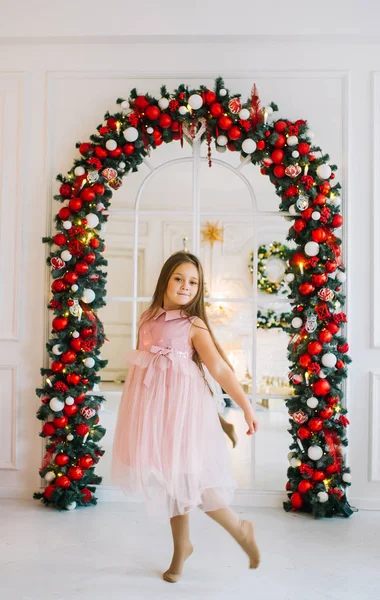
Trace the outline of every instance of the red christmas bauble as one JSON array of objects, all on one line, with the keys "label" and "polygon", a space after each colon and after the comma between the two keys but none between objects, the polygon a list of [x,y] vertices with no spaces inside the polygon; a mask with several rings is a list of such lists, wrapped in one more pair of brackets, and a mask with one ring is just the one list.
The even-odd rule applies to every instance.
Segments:
[{"label": "red christmas bauble", "polygon": [[336,261],[326,261],[325,266],[325,268],[327,273],[331,273],[335,271],[337,269],[337,265]]},{"label": "red christmas bauble", "polygon": [[77,282],[78,278],[78,274],[72,271],[67,271],[69,272],[65,273],[64,278],[65,282],[71,285],[75,284]]},{"label": "red christmas bauble", "polygon": [[297,434],[299,438],[305,440],[305,439],[309,439],[311,436],[311,432],[307,427],[303,426],[302,426],[300,427],[299,428]]},{"label": "red christmas bauble", "polygon": [[330,192],[331,188],[331,187],[328,181],[324,181],[319,187],[319,191],[323,194],[326,195]]},{"label": "red christmas bauble", "polygon": [[323,408],[319,413],[319,416],[323,419],[331,419],[331,418],[334,414],[334,410],[331,406],[327,406],[324,410]]},{"label": "red christmas bauble", "polygon": [[171,125],[171,130],[174,132],[178,132],[180,128],[180,124],[179,121],[173,121]]},{"label": "red christmas bauble", "polygon": [[283,160],[285,155],[284,151],[280,149],[276,149],[271,153],[271,157],[272,161],[276,164],[280,164]]},{"label": "red christmas bauble", "polygon": [[93,458],[89,455],[87,454],[79,458],[78,463],[78,464],[81,468],[86,469],[90,468],[93,464]]},{"label": "red christmas bauble", "polygon": [[313,208],[311,207],[310,207],[306,209],[302,212],[302,215],[301,215],[304,220],[309,220],[311,217],[313,212]]},{"label": "red christmas bauble", "polygon": [[309,343],[307,349],[309,354],[313,356],[314,355],[318,355],[322,352],[323,348],[321,344],[320,343],[316,341],[313,341]]},{"label": "red christmas bauble", "polygon": [[218,124],[221,129],[226,130],[230,129],[232,127],[233,123],[232,119],[228,116],[226,115],[222,115],[218,120]]},{"label": "red christmas bauble", "polygon": [[166,114],[161,114],[160,118],[159,119],[159,125],[164,129],[168,128],[171,126],[172,122],[172,118],[170,115]]},{"label": "red christmas bauble", "polygon": [[308,367],[312,360],[310,355],[308,354],[302,354],[299,358],[299,364],[303,367],[305,368]]},{"label": "red christmas bauble", "polygon": [[96,195],[96,194],[93,188],[85,187],[87,188],[82,189],[80,196],[83,202],[91,202],[95,199]]},{"label": "red christmas bauble", "polygon": [[303,253],[299,252],[295,252],[292,256],[291,261],[292,264],[297,266],[301,263],[303,263],[306,261],[306,257]]},{"label": "red christmas bauble", "polygon": [[102,159],[107,158],[108,154],[107,150],[100,146],[96,146],[95,149],[95,154],[97,158]]},{"label": "red christmas bauble", "polygon": [[59,233],[60,234],[56,234],[53,239],[54,243],[59,246],[63,246],[67,242],[67,238],[63,234]]},{"label": "red christmas bauble", "polygon": [[331,223],[331,227],[336,228],[341,227],[343,223],[343,218],[341,215],[337,214],[333,216]]},{"label": "red christmas bauble", "polygon": [[75,481],[82,479],[84,474],[83,469],[77,466],[73,466],[68,469],[68,476],[70,479]]},{"label": "red christmas bauble", "polygon": [[64,366],[63,362],[59,361],[53,361],[51,365],[51,370],[55,373],[61,372],[63,370]]},{"label": "red christmas bauble", "polygon": [[57,487],[68,488],[70,487],[71,483],[69,478],[63,475],[62,476],[58,476],[56,480],[56,485]]},{"label": "red christmas bauble", "polygon": [[331,332],[325,329],[321,331],[320,330],[318,337],[319,341],[322,343],[329,343],[332,339],[333,336]]},{"label": "red christmas bauble", "polygon": [[313,488],[313,484],[308,480],[304,479],[306,480],[302,480],[298,485],[298,491],[301,493],[306,493],[312,489]]},{"label": "red christmas bauble", "polygon": [[92,327],[86,327],[80,330],[80,334],[83,338],[87,338],[93,335],[93,331]]},{"label": "red christmas bauble", "polygon": [[52,292],[56,293],[64,291],[66,288],[65,282],[61,279],[57,279],[53,281],[51,286]]},{"label": "red christmas bauble", "polygon": [[322,396],[328,394],[331,388],[330,383],[325,379],[319,379],[319,380],[313,383],[312,385],[312,389],[315,395],[318,396]]},{"label": "red christmas bauble", "polygon": [[156,129],[154,129],[153,134],[152,134],[155,141],[157,142],[157,141],[162,139],[162,134],[160,130]]},{"label": "red christmas bauble", "polygon": [[89,254],[84,255],[84,259],[88,264],[92,264],[96,259],[96,255],[92,252],[88,253]]},{"label": "red christmas bauble", "polygon": [[340,328],[339,327],[338,325],[333,322],[329,322],[328,324],[327,322],[326,328],[334,335],[338,333]]},{"label": "red christmas bauble", "polygon": [[50,484],[45,489],[43,493],[45,497],[46,497],[49,501],[55,489],[55,486]]},{"label": "red christmas bauble", "polygon": [[64,409],[63,410],[64,414],[68,417],[72,417],[74,415],[78,412],[78,406],[75,404],[71,404],[73,405],[65,405]]},{"label": "red christmas bauble", "polygon": [[318,194],[313,200],[313,205],[322,205],[326,204],[327,198],[326,200],[326,196],[322,194]]},{"label": "red christmas bauble", "polygon": [[68,422],[68,420],[67,416],[64,415],[59,417],[54,418],[53,422],[55,427],[58,428],[62,428],[66,426]]},{"label": "red christmas bauble", "polygon": [[232,140],[237,140],[241,137],[242,133],[239,127],[237,126],[233,126],[229,129],[228,133],[228,137]]},{"label": "red christmas bauble", "polygon": [[100,195],[101,196],[104,194],[105,190],[105,188],[103,184],[99,183],[95,183],[92,189],[94,191],[96,195]]},{"label": "red christmas bauble", "polygon": [[[79,435],[84,436],[88,433],[89,429],[89,427],[88,425],[84,423],[81,423],[76,426],[76,431],[78,434]],[[75,406],[77,405],[72,405]]]},{"label": "red christmas bauble", "polygon": [[285,146],[286,142],[286,137],[280,133],[278,133],[277,136],[276,140],[273,145],[274,145],[275,148],[281,148]]},{"label": "red christmas bauble", "polygon": [[75,269],[76,273],[82,275],[87,273],[89,269],[89,265],[85,262],[81,261],[77,263],[76,262]]},{"label": "red christmas bauble", "polygon": [[342,360],[338,360],[336,364],[336,368],[339,369],[345,368],[344,367],[345,365],[343,361]]},{"label": "red christmas bauble", "polygon": [[83,393],[79,395],[75,397],[74,396],[74,400],[76,404],[80,404],[85,401],[86,395],[87,394]]},{"label": "red christmas bauble", "polygon": [[296,509],[301,508],[303,503],[302,498],[299,492],[294,492],[291,497],[290,500],[291,503],[294,509],[295,507]]},{"label": "red christmas bauble", "polygon": [[90,490],[87,488],[82,488],[80,491],[83,497],[82,496],[82,501],[84,502],[88,502],[91,498],[92,495]]},{"label": "red christmas bauble", "polygon": [[259,150],[263,150],[265,147],[265,141],[263,140],[259,140],[257,143],[257,149]]},{"label": "red christmas bauble", "polygon": [[276,132],[281,133],[283,133],[287,128],[287,123],[281,119],[274,124],[274,128]]},{"label": "red christmas bauble", "polygon": [[99,247],[100,243],[99,239],[97,238],[93,238],[90,240],[90,244],[91,248],[95,249]]},{"label": "red christmas bauble", "polygon": [[110,129],[115,131],[117,128],[117,122],[115,118],[113,117],[109,117],[107,121],[107,125]]},{"label": "red christmas bauble", "polygon": [[48,422],[44,424],[42,428],[42,434],[43,432],[46,436],[50,436],[52,435],[56,432],[55,428],[52,423]]},{"label": "red christmas bauble", "polygon": [[330,464],[332,465],[328,465],[325,470],[327,474],[333,474],[337,472],[337,468],[335,464]]},{"label": "red christmas bauble", "polygon": [[298,233],[299,233],[305,229],[306,228],[306,224],[304,220],[300,218],[298,219],[296,219],[293,226],[295,231]]},{"label": "red christmas bauble", "polygon": [[233,151],[237,150],[236,149],[236,148],[233,142],[231,141],[229,142],[228,142],[227,146],[228,150]]},{"label": "red christmas bauble", "polygon": [[221,104],[219,103],[213,103],[210,107],[210,112],[213,117],[216,118],[221,117],[219,116],[223,115],[224,110]]},{"label": "red christmas bauble", "polygon": [[68,350],[61,355],[61,359],[63,363],[68,364],[75,362],[75,361],[77,357],[76,353],[71,350]]},{"label": "red christmas bauble", "polygon": [[69,373],[66,377],[66,381],[70,384],[74,385],[74,386],[79,384],[81,378],[80,377],[77,373]]},{"label": "red christmas bauble", "polygon": [[288,197],[290,197],[298,195],[299,190],[298,189],[296,186],[292,185],[285,191],[285,196]]},{"label": "red christmas bauble", "polygon": [[59,192],[63,197],[68,198],[71,196],[72,189],[70,185],[68,184],[64,184],[60,186]]},{"label": "red christmas bauble", "polygon": [[298,144],[297,149],[300,155],[307,155],[310,151],[310,145],[306,142],[302,142]]},{"label": "red christmas bauble", "polygon": [[92,144],[88,143],[81,143],[79,147],[79,151],[82,156],[87,156],[91,151],[92,153],[93,148]]},{"label": "red christmas bauble", "polygon": [[121,147],[117,147],[113,150],[110,150],[109,152],[109,156],[113,158],[117,158],[121,156],[123,152],[123,150]]},{"label": "red christmas bauble", "polygon": [[125,154],[128,155],[132,155],[135,149],[135,148],[134,144],[130,143],[127,143],[123,148]]},{"label": "red christmas bauble", "polygon": [[310,419],[308,424],[311,431],[316,432],[322,430],[323,426],[323,419],[322,419],[318,417],[313,417],[315,418]]},{"label": "red christmas bauble", "polygon": [[138,109],[140,111],[144,111],[147,106],[149,106],[149,102],[144,95],[138,95],[134,101],[134,108]]},{"label": "red christmas bauble", "polygon": [[315,286],[319,287],[323,285],[327,282],[328,278],[328,276],[324,273],[320,273],[322,274],[316,274],[312,276],[312,282]]},{"label": "red christmas bauble", "polygon": [[59,218],[63,221],[67,220],[71,214],[71,212],[69,208],[68,207],[64,207],[60,209],[58,213]]},{"label": "red christmas bauble", "polygon": [[70,459],[68,455],[64,453],[60,453],[56,455],[55,459],[55,463],[59,466],[62,466],[67,465]]},{"label": "red christmas bauble", "polygon": [[66,328],[68,324],[68,319],[64,317],[57,317],[53,319],[52,324],[54,331],[60,331]]},{"label": "red christmas bauble", "polygon": [[100,135],[105,136],[107,132],[108,134],[110,130],[108,127],[103,126],[99,128],[99,131]]},{"label": "red christmas bauble", "polygon": [[148,119],[154,121],[158,119],[161,113],[160,109],[158,106],[154,105],[149,105],[145,110],[145,114]]},{"label": "red christmas bauble", "polygon": [[216,100],[216,94],[212,91],[210,90],[206,92],[205,97],[205,102],[209,105],[213,104]]},{"label": "red christmas bauble", "polygon": [[315,286],[310,283],[306,282],[308,283],[304,283],[299,286],[299,291],[302,295],[306,295],[310,294],[315,291]]},{"label": "red christmas bauble", "polygon": [[81,380],[84,385],[87,385],[89,382],[88,378],[82,378]]},{"label": "red christmas bauble", "polygon": [[315,481],[323,481],[325,478],[325,472],[320,470],[316,470],[313,475],[312,479]]},{"label": "red christmas bauble", "polygon": [[291,491],[292,489],[291,482],[289,480],[286,482],[286,486],[285,487],[287,491]]},{"label": "red christmas bauble", "polygon": [[279,178],[283,178],[285,175],[285,166],[282,164],[275,164],[273,171],[275,177]]},{"label": "red christmas bauble", "polygon": [[318,228],[312,231],[312,239],[314,242],[321,243],[325,241],[327,237],[327,235],[325,231],[321,228]]}]

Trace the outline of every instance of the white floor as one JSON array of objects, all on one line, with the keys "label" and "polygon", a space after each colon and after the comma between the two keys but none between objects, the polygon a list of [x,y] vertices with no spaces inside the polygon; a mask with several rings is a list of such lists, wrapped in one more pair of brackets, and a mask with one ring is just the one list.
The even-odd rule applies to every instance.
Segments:
[{"label": "white floor", "polygon": [[0,597],[4,600],[154,600],[209,600],[248,600],[253,598],[263,600],[297,600],[304,597],[310,600],[378,600],[380,596],[380,512],[359,512],[348,518],[317,521],[308,516],[273,509],[237,510],[241,516],[252,518],[257,523],[257,537],[262,553],[262,564],[257,571],[249,571],[246,558],[237,544],[215,523],[199,511],[191,516],[192,540],[196,550],[189,560],[182,579],[178,584],[165,583],[160,574],[169,565],[171,556],[171,540],[168,524],[148,520],[139,506],[122,503],[100,503],[96,506],[71,512],[48,509],[35,500],[0,500]]}]

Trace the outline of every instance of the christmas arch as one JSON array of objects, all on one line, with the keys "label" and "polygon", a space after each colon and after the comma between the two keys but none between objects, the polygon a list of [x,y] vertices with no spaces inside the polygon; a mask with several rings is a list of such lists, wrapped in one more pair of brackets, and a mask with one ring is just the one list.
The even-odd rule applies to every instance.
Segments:
[{"label": "christmas arch", "polygon": [[59,193],[54,198],[63,205],[55,217],[56,233],[42,240],[51,246],[47,261],[52,275],[52,296],[48,307],[53,313],[51,336],[47,343],[49,366],[41,369],[43,384],[36,392],[42,401],[36,417],[44,422],[40,436],[47,439],[46,452],[39,473],[48,485],[33,497],[60,510],[96,504],[96,487],[103,479],[95,473],[96,465],[105,451],[98,445],[105,432],[97,415],[105,398],[93,392],[100,379],[98,373],[107,363],[101,359],[100,349],[106,338],[96,311],[105,305],[106,265],[101,227],[107,220],[113,192],[119,188],[126,173],[137,171],[145,156],[163,143],[201,138],[207,142],[209,163],[211,167],[211,143],[220,151],[235,151],[259,167],[262,174],[270,179],[280,200],[279,207],[291,223],[287,239],[295,242],[296,248],[288,257],[286,278],[293,307],[286,324],[293,335],[289,344],[290,378],[294,394],[287,399],[291,438],[285,510],[306,511],[317,517],[352,514],[344,492],[351,481],[342,450],[347,443],[345,428],[348,424],[344,407],[342,385],[350,359],[347,354],[348,345],[340,330],[347,317],[341,310],[345,297],[340,288],[346,276],[341,254],[341,241],[334,230],[341,226],[339,183],[334,183],[336,166],[329,164],[329,156],[312,143],[312,135],[305,120],[290,121],[273,117],[278,108],[274,103],[262,108],[255,85],[247,101],[226,89],[222,78],[217,78],[213,90],[203,86],[193,90],[182,84],[171,94],[163,85],[159,100],[148,94],[140,95],[133,88],[128,99],[118,99],[119,110],[114,114],[106,113],[105,120],[88,142],[78,143],[79,155],[66,175],[58,175]]}]

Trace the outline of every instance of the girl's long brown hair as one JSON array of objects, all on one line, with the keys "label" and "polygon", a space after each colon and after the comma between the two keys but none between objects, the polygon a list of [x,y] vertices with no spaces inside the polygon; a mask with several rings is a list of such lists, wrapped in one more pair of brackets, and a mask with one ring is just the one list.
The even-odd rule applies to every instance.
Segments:
[{"label": "girl's long brown hair", "polygon": [[[196,256],[188,252],[180,251],[173,254],[167,259],[162,268],[156,285],[151,304],[143,316],[142,322],[149,320],[155,316],[163,306],[165,293],[171,276],[180,264],[187,263],[191,263],[197,268],[199,276],[198,290],[194,298],[186,305],[181,309],[186,317],[198,316],[205,324],[220,355],[233,371],[233,368],[222,349],[216,340],[209,323],[206,313],[204,301],[204,277],[202,265]],[[202,362],[195,349],[193,359],[204,376],[204,371]]]}]

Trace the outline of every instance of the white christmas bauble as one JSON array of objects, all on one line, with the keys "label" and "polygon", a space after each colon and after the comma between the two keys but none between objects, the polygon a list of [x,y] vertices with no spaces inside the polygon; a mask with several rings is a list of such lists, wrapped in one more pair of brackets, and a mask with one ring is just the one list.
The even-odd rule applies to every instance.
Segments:
[{"label": "white christmas bauble", "polygon": [[295,215],[297,214],[297,212],[295,204],[291,204],[288,210],[288,211],[290,214]]},{"label": "white christmas bauble", "polygon": [[319,446],[313,445],[308,448],[308,455],[310,459],[316,461],[320,459],[323,455],[323,451],[321,447]]},{"label": "white christmas bauble", "polygon": [[55,344],[52,348],[52,350],[53,354],[58,355],[62,354],[63,351],[60,345],[59,344]]},{"label": "white christmas bauble", "polygon": [[328,501],[328,493],[324,491],[321,491],[317,493],[317,497],[319,502],[322,503],[324,503]]},{"label": "white christmas bauble", "polygon": [[295,280],[294,279],[295,277],[293,273],[289,273],[285,275],[285,280],[289,283],[290,283]]},{"label": "white christmas bauble", "polygon": [[163,97],[161,98],[160,98],[158,102],[158,106],[159,106],[161,110],[163,110],[167,109],[169,105],[169,101],[167,98]]},{"label": "white christmas bauble", "polygon": [[335,206],[340,206],[341,204],[341,198],[338,196],[336,196],[331,199],[329,203]]},{"label": "white christmas bauble", "polygon": [[320,212],[316,211],[314,211],[311,216],[313,220],[317,220],[316,221],[320,220],[321,216]]},{"label": "white christmas bauble", "polygon": [[118,168],[122,170],[124,170],[126,166],[126,163],[122,161],[118,164]]},{"label": "white christmas bauble", "polygon": [[352,478],[351,477],[351,473],[344,473],[342,476],[342,480],[347,483],[351,483]]},{"label": "white christmas bauble", "polygon": [[105,208],[105,205],[101,202],[99,202],[96,206],[96,208],[98,212],[102,212]]},{"label": "white christmas bauble", "polygon": [[124,100],[121,104],[121,108],[124,110],[128,110],[129,108],[129,102],[126,100]]},{"label": "white christmas bauble", "polygon": [[60,255],[63,261],[64,260],[66,262],[70,261],[72,259],[72,255],[71,254],[68,250],[63,250]]},{"label": "white christmas bauble", "polygon": [[319,373],[318,377],[322,379],[326,378],[326,374],[322,369]]},{"label": "white christmas bauble", "polygon": [[265,106],[265,110],[268,114],[269,115],[273,114],[273,112],[274,112],[272,107],[271,106],[267,106],[266,108]]},{"label": "white christmas bauble", "polygon": [[327,353],[323,355],[321,361],[324,366],[328,368],[333,368],[335,365],[337,361],[337,360],[336,356],[332,353]]},{"label": "white christmas bauble", "polygon": [[298,158],[299,156],[299,152],[296,150],[292,152],[292,157],[294,158]]},{"label": "white christmas bauble", "polygon": [[77,505],[78,504],[74,501],[70,503],[64,507],[69,511],[71,511],[75,509]]},{"label": "white christmas bauble", "polygon": [[293,466],[291,467],[296,468],[300,466],[301,464],[301,460],[298,458],[295,457],[290,460],[290,466]]},{"label": "white christmas bauble", "polygon": [[153,134],[154,130],[154,128],[150,126],[146,128],[148,129],[146,130],[149,135],[152,134]]},{"label": "white christmas bauble", "polygon": [[77,166],[74,171],[74,173],[77,177],[80,176],[84,175],[86,171],[85,170],[83,166]]},{"label": "white christmas bauble", "polygon": [[65,403],[68,405],[73,405],[74,403],[74,398],[71,396],[67,396],[65,399]]},{"label": "white christmas bauble", "polygon": [[187,111],[187,110],[186,106],[180,106],[178,110],[179,114],[183,116],[186,115]]},{"label": "white christmas bauble", "polygon": [[78,291],[79,288],[77,284],[74,284],[71,286],[71,290],[74,292]]},{"label": "white christmas bauble", "polygon": [[88,303],[92,303],[95,298],[95,293],[92,289],[86,288],[85,288],[83,292],[82,299],[83,302]]},{"label": "white christmas bauble", "polygon": [[223,97],[226,96],[227,92],[227,90],[223,88],[222,87],[219,91],[219,95]]},{"label": "white christmas bauble", "polygon": [[336,278],[339,282],[343,283],[345,282],[347,278],[346,273],[339,271],[336,276]]},{"label": "white christmas bauble", "polygon": [[63,227],[66,231],[67,230],[71,229],[72,225],[72,222],[70,221],[64,221],[63,223]]},{"label": "white christmas bauble", "polygon": [[87,222],[87,226],[90,228],[96,228],[99,223],[99,219],[97,215],[93,213],[88,213],[86,216]]},{"label": "white christmas bauble", "polygon": [[287,145],[290,146],[296,146],[298,144],[298,140],[297,136],[289,136],[287,139]]},{"label": "white christmas bauble", "polygon": [[198,94],[192,94],[189,98],[188,103],[193,110],[195,110],[199,109],[203,105],[203,101],[202,97]]},{"label": "white christmas bauble", "polygon": [[248,120],[250,117],[250,112],[248,109],[244,108],[242,108],[239,113],[239,118],[242,120]]},{"label": "white christmas bauble", "polygon": [[54,397],[50,400],[49,405],[52,411],[57,412],[62,411],[64,407],[64,402],[55,397]]},{"label": "white christmas bauble", "polygon": [[313,241],[310,241],[306,243],[304,249],[305,253],[309,256],[314,256],[318,255],[319,251],[320,248],[318,243]]},{"label": "white christmas bauble", "polygon": [[44,478],[48,483],[52,482],[56,477],[56,473],[55,475],[54,471],[49,471],[45,474]]},{"label": "white christmas bauble", "polygon": [[330,166],[327,164],[322,164],[317,167],[317,174],[319,178],[324,179],[329,179],[330,176],[332,172]]},{"label": "white christmas bauble", "polygon": [[95,360],[91,357],[87,357],[87,358],[83,360],[84,365],[88,368],[92,368],[95,364]]},{"label": "white christmas bauble", "polygon": [[242,149],[246,154],[250,154],[254,152],[256,149],[256,142],[252,139],[248,138],[244,140],[242,144]]},{"label": "white christmas bauble", "polygon": [[217,138],[216,143],[217,141],[217,145],[221,146],[225,146],[228,142],[228,140],[227,136],[221,135],[220,134]]},{"label": "white christmas bauble", "polygon": [[72,336],[73,338],[77,338],[80,337],[80,333],[77,331],[73,331]]},{"label": "white christmas bauble", "polygon": [[74,437],[71,433],[67,435],[66,438],[68,441],[72,441],[74,438]]},{"label": "white christmas bauble", "polygon": [[303,323],[303,320],[299,317],[294,317],[291,322],[292,326],[294,329],[298,329],[302,327]]},{"label": "white christmas bauble", "polygon": [[317,398],[315,397],[310,397],[309,399],[308,397],[307,403],[306,401],[308,407],[314,409],[316,408],[319,402]]},{"label": "white christmas bauble", "polygon": [[293,452],[289,452],[287,456],[289,462],[295,455],[295,453]]},{"label": "white christmas bauble", "polygon": [[134,127],[129,127],[123,131],[124,138],[129,142],[133,142],[137,140],[138,138],[138,130]]},{"label": "white christmas bauble", "polygon": [[223,153],[226,152],[227,148],[226,146],[222,146],[216,145],[216,149],[219,153]]},{"label": "white christmas bauble", "polygon": [[116,149],[117,147],[117,142],[115,140],[111,139],[109,139],[108,141],[107,139],[106,146],[107,150],[112,151]]}]

